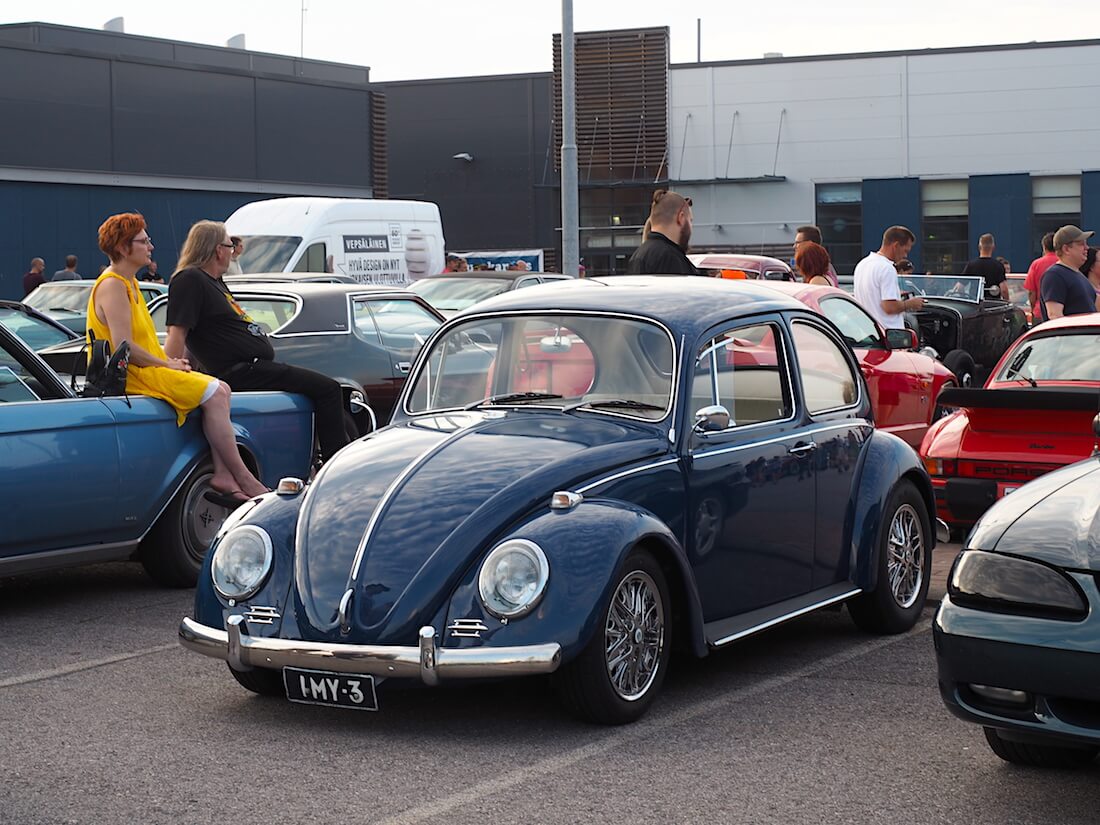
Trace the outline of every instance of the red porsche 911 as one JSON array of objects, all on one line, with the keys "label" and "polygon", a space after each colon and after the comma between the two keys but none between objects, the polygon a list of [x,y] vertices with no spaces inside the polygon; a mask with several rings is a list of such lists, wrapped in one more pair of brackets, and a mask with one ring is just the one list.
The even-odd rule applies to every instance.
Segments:
[{"label": "red porsche 911", "polygon": [[1022,336],[1002,357],[982,389],[953,389],[940,396],[940,405],[959,409],[933,424],[919,449],[934,484],[938,515],[953,528],[968,529],[997,500],[1009,494],[1031,479],[1089,456],[1094,447],[1092,420],[1100,409],[1100,312],[1057,319],[1043,324]]}]

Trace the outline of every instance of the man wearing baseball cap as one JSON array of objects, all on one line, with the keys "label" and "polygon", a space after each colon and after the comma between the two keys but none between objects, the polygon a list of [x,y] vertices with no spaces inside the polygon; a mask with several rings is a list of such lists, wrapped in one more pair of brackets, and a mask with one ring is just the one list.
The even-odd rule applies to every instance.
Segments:
[{"label": "man wearing baseball cap", "polygon": [[1088,279],[1079,271],[1087,256],[1088,240],[1094,233],[1082,230],[1076,226],[1066,225],[1056,231],[1053,241],[1054,252],[1059,260],[1042,274],[1040,307],[1044,321],[1068,315],[1091,313],[1099,310],[1097,294]]}]

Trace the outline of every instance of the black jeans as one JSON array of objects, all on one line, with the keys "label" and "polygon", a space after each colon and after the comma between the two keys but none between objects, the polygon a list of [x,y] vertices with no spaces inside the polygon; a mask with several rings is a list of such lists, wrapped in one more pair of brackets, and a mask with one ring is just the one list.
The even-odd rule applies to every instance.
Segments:
[{"label": "black jeans", "polygon": [[277,362],[260,360],[248,364],[236,365],[225,372],[223,379],[233,391],[274,390],[301,394],[311,399],[314,405],[317,434],[323,460],[327,461],[332,455],[349,442],[345,424],[342,390],[338,382],[318,372]]}]

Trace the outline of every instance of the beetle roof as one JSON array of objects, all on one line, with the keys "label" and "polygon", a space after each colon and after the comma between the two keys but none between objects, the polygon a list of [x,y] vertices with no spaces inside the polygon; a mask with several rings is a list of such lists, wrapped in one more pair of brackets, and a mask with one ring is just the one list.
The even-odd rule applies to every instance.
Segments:
[{"label": "beetle roof", "polygon": [[735,287],[720,279],[685,276],[616,276],[561,281],[510,292],[489,299],[462,313],[461,317],[493,311],[600,311],[644,316],[661,321],[675,331],[703,330],[726,319],[764,312],[795,309],[806,310],[805,305],[772,289],[749,282],[739,282]]}]

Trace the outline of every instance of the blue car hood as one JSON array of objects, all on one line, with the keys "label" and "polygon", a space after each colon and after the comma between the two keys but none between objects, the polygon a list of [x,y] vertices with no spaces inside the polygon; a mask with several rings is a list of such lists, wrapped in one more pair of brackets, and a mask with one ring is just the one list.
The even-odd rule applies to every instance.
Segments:
[{"label": "blue car hood", "polygon": [[489,411],[424,418],[391,426],[340,451],[318,475],[304,501],[296,532],[295,587],[301,633],[320,639],[334,638],[339,631],[338,606],[346,591],[352,589],[352,633],[343,640],[410,644],[420,626],[429,621],[471,565],[489,549],[488,544],[537,507],[546,507],[553,492],[599,474],[669,451],[668,443],[655,429],[597,417],[527,411],[503,414]]},{"label": "blue car hood", "polygon": [[1064,568],[1100,572],[1100,460],[1090,458],[1040,477],[1000,501],[982,517],[967,542],[969,547],[1009,553],[1039,560]]}]

